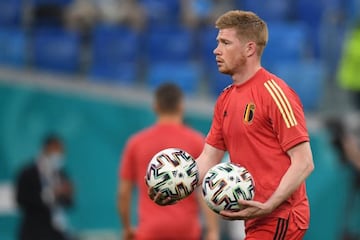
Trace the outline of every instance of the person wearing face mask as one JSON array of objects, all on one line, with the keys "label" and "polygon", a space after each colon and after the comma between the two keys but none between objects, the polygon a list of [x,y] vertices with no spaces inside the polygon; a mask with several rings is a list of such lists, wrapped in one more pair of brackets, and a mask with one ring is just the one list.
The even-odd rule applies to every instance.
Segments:
[{"label": "person wearing face mask", "polygon": [[71,239],[67,231],[67,224],[64,209],[71,206],[73,202],[73,187],[71,182],[63,170],[64,158],[63,160],[64,148],[63,143],[59,137],[55,135],[50,135],[44,139],[42,149],[38,157],[32,162],[21,170],[16,181],[16,200],[22,214],[22,220],[19,227],[19,240],[66,240]]}]

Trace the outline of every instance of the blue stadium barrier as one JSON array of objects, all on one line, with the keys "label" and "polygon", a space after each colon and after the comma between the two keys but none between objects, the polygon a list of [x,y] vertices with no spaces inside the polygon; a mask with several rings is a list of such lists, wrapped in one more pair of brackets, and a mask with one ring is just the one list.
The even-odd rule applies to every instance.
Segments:
[{"label": "blue stadium barrier", "polygon": [[196,92],[198,89],[199,82],[201,78],[201,72],[199,67],[197,64],[189,62],[173,63],[165,62],[167,63],[153,63],[149,66],[147,76],[147,83],[151,89],[154,89],[163,83],[168,82],[173,82],[179,85],[179,86],[185,93],[190,95]]},{"label": "blue stadium barrier", "polygon": [[17,231],[19,227],[20,217],[18,213],[8,214],[4,214],[0,213],[0,226],[1,240],[12,240],[17,239]]},{"label": "blue stadium barrier", "polygon": [[276,74],[289,84],[297,93],[302,101],[305,111],[313,111],[317,110],[321,102],[321,99],[323,95],[323,89],[324,83],[326,76],[326,70],[322,62],[318,61],[312,61],[308,62],[290,63],[285,62],[277,64],[274,68],[273,72]]},{"label": "blue stadium barrier", "polygon": [[70,31],[68,31],[61,29],[45,28],[43,29],[37,29],[34,34],[33,49],[33,63],[35,67],[40,69],[59,72],[68,73],[76,73],[80,68],[80,56],[81,50],[80,45],[81,41],[79,33]]},{"label": "blue stadium barrier", "polygon": [[0,64],[16,67],[22,67],[26,65],[27,61],[27,37],[25,33],[22,29],[16,28],[4,28],[0,27]]},{"label": "blue stadium barrier", "polygon": [[122,61],[118,61],[111,64],[96,64],[92,66],[90,70],[89,75],[90,80],[95,82],[109,84],[132,85],[137,82],[139,76],[138,72],[139,68],[137,62]]}]

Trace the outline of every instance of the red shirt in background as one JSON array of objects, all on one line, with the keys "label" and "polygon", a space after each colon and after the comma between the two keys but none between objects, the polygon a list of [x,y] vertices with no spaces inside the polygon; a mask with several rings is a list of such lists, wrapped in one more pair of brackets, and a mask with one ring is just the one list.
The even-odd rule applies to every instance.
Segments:
[{"label": "red shirt in background", "polygon": [[[239,85],[232,85],[225,89],[219,97],[215,107],[212,125],[207,137],[206,142],[216,148],[228,151],[231,161],[246,167],[253,176],[255,183],[255,200],[265,202],[273,193],[279,184],[282,177],[290,165],[290,159],[286,152],[291,148],[298,144],[309,140],[302,104],[294,91],[281,79],[261,68],[253,77],[243,84]],[[306,229],[309,223],[309,205],[304,182],[289,198],[267,217],[279,217],[287,219],[292,213],[295,221],[299,228]],[[247,227],[261,220],[261,218],[247,221]]]},{"label": "red shirt in background", "polygon": [[199,156],[203,148],[204,142],[204,137],[196,131],[184,125],[178,124],[157,124],[136,134],[130,138],[124,150],[121,161],[120,180],[130,180],[138,186],[139,201],[138,212],[138,217],[139,223],[137,228],[136,237],[137,240],[168,239],[177,240],[198,240],[201,236],[201,229],[199,217],[199,205],[195,193],[173,205],[165,206],[159,206],[152,201],[147,194],[148,190],[144,180],[148,164],[153,156],[158,152],[167,148],[179,148],[184,150],[196,159]]}]

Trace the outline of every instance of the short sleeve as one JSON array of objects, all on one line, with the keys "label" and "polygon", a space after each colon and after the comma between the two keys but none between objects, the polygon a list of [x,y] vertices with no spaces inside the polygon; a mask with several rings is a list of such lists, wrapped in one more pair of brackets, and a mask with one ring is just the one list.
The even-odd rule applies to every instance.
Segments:
[{"label": "short sleeve", "polygon": [[120,179],[126,180],[135,181],[136,177],[136,174],[134,166],[134,159],[135,159],[133,155],[134,154],[133,147],[134,149],[133,144],[134,146],[132,139],[130,139],[126,145],[123,151],[123,153],[120,159],[120,164],[119,175]]},{"label": "short sleeve", "polygon": [[273,129],[283,150],[287,151],[296,145],[302,142],[309,141],[309,137],[306,125],[305,117],[302,104],[298,96],[294,90],[293,90],[282,81],[269,80],[264,84],[268,94],[267,95],[269,104],[268,111],[269,117],[273,127]]},{"label": "short sleeve", "polygon": [[206,143],[218,149],[224,150],[225,152],[226,148],[226,147],[223,136],[222,127],[223,115],[225,114],[221,106],[221,99],[219,98],[216,103],[214,110],[213,118],[211,127],[206,138]]}]

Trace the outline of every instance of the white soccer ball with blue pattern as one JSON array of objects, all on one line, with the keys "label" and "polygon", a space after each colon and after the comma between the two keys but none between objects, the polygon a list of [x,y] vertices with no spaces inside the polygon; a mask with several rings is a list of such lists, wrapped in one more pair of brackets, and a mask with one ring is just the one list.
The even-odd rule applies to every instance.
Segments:
[{"label": "white soccer ball with blue pattern", "polygon": [[148,165],[146,176],[146,181],[148,188],[152,187],[157,192],[161,192],[164,197],[169,197],[175,201],[183,199],[192,193],[196,187],[199,181],[199,174],[196,162],[190,154],[183,150],[175,148],[169,148],[161,151],[154,155]]},{"label": "white soccer ball with blue pattern", "polygon": [[254,181],[252,176],[245,167],[228,162],[224,162],[216,165],[208,170],[204,178],[202,185],[202,190],[204,198],[207,204],[214,212],[218,213],[223,210],[237,211],[243,208],[238,204],[238,200],[251,200],[254,198],[255,190],[255,186]]}]

